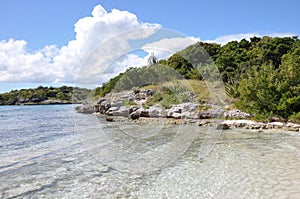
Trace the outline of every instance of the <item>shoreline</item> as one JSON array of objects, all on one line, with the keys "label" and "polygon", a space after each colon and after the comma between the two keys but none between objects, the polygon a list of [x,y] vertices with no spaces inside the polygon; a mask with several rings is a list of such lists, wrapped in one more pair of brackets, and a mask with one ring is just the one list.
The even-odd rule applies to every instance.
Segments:
[{"label": "shoreline", "polygon": [[152,99],[155,92],[156,91],[148,89],[146,90],[139,90],[135,92],[131,91],[125,91],[118,93],[112,93],[108,94],[104,97],[100,98],[93,104],[79,106],[74,109],[79,113],[93,114],[105,118],[106,121],[111,122],[137,122],[141,123],[158,122],[164,122],[167,124],[179,124],[210,127],[226,130],[231,128],[254,129],[260,130],[269,129],[280,129],[289,131],[300,132],[300,124],[293,123],[282,118],[273,117],[269,122],[257,122],[252,120],[254,115],[238,109],[231,109],[221,104],[209,103],[200,103],[190,98],[190,102],[186,102],[177,104],[170,104],[169,108],[164,107],[158,103],[152,104],[146,104]]},{"label": "shoreline", "polygon": [[77,105],[82,105],[82,103],[78,102],[79,103],[74,102],[76,103],[72,102],[51,102],[49,103],[19,103],[7,105],[6,104],[4,105],[1,104],[0,106],[31,106],[46,105],[68,105],[72,104]]},{"label": "shoreline", "polygon": [[222,130],[235,129],[261,130],[269,130],[274,129],[279,130],[283,130],[295,132],[300,132],[300,124],[293,123],[289,122],[257,122],[252,120],[244,119],[215,119],[217,118],[211,119],[180,119],[156,117],[141,117],[135,120],[133,120],[127,117],[119,116],[112,116],[104,115],[100,113],[92,113],[96,116],[104,119],[109,122],[120,122],[139,123],[143,124],[144,123],[149,123],[153,122],[162,123],[173,125],[187,125],[196,126],[211,127]]}]

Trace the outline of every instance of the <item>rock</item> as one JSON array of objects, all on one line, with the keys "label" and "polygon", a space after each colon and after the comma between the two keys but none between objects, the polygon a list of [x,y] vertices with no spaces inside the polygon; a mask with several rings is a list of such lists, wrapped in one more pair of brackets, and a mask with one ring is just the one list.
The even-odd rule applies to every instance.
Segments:
[{"label": "rock", "polygon": [[269,122],[286,122],[289,120],[285,119],[286,118],[272,116],[272,117],[269,118]]},{"label": "rock", "polygon": [[200,121],[198,125],[199,126],[207,126],[211,124],[211,122],[207,120],[202,120],[204,121]]},{"label": "rock", "polygon": [[97,104],[101,104],[102,102],[106,101],[106,98],[100,98],[97,100]]},{"label": "rock", "polygon": [[21,98],[17,100],[19,101],[17,102],[21,103],[25,103],[30,101],[29,98]]},{"label": "rock", "polygon": [[112,113],[113,116],[117,116],[128,117],[129,113],[129,108],[125,106],[121,106],[120,108]]},{"label": "rock", "polygon": [[210,112],[206,111],[200,111],[199,116],[200,119],[210,119],[211,117],[211,116]]},{"label": "rock", "polygon": [[149,117],[150,116],[149,109],[145,109],[142,108],[137,111],[140,111],[140,117]]},{"label": "rock", "polygon": [[298,125],[287,125],[285,128],[285,130],[298,132],[299,130],[300,132],[300,126]]},{"label": "rock", "polygon": [[162,107],[161,106],[157,106],[157,105],[155,106],[151,106],[149,109],[149,117],[164,117],[166,116],[162,113],[164,112]]},{"label": "rock", "polygon": [[270,129],[272,128],[277,129],[284,127],[285,124],[282,122],[271,122],[267,124],[267,128]]},{"label": "rock", "polygon": [[129,117],[131,118],[129,119],[135,120],[139,119],[141,115],[141,112],[139,111],[135,111],[131,113]]},{"label": "rock", "polygon": [[98,113],[96,112],[100,112],[100,105],[96,103],[95,105],[94,103],[94,108],[93,106],[94,112]]},{"label": "rock", "polygon": [[253,117],[253,115],[248,113],[246,113],[240,110],[236,109],[234,110],[232,110],[224,112],[224,116],[225,118],[240,119],[245,119]]},{"label": "rock", "polygon": [[216,129],[221,130],[227,130],[231,128],[226,124],[224,123],[220,123],[222,124],[218,124],[216,127]]},{"label": "rock", "polygon": [[111,107],[118,107],[118,108],[122,106],[123,102],[120,100],[113,100],[112,102],[111,100],[111,104],[110,102]]},{"label": "rock", "polygon": [[111,105],[110,100],[106,100],[108,99],[105,100],[100,102],[101,103],[97,105],[100,106],[98,108],[100,113],[104,114],[105,112],[109,110],[110,107],[111,109]]},{"label": "rock", "polygon": [[168,110],[166,116],[170,118],[181,118],[181,115],[182,109],[181,105],[176,105],[174,106],[169,109]]},{"label": "rock", "polygon": [[225,111],[219,108],[215,109],[213,109],[209,110],[211,117],[212,118],[221,118],[219,117],[223,116],[224,112]]},{"label": "rock", "polygon": [[114,115],[115,112],[119,110],[119,107],[110,107],[105,113],[109,115]]},{"label": "rock", "polygon": [[199,104],[191,103],[184,103],[179,105],[182,107],[182,112],[194,112],[199,108]]},{"label": "rock", "polygon": [[193,111],[191,112],[183,112],[182,114],[182,118],[191,119],[199,119],[199,113]]},{"label": "rock", "polygon": [[147,97],[148,96],[153,96],[154,92],[153,90],[150,89],[146,90]]},{"label": "rock", "polygon": [[138,107],[136,105],[132,105],[131,107],[130,105],[131,113],[136,111],[137,109],[138,111]]},{"label": "rock", "polygon": [[134,94],[137,94],[141,92],[139,91],[141,90],[137,89],[135,91],[134,89]]},{"label": "rock", "polygon": [[74,109],[79,113],[83,113],[90,114],[94,112],[94,107],[92,106],[84,105],[80,105],[82,106],[78,106]]},{"label": "rock", "polygon": [[106,121],[110,122],[114,122],[114,118],[112,117],[106,117]]},{"label": "rock", "polygon": [[182,119],[182,114],[180,113],[172,113],[172,116],[171,117],[175,119]]}]

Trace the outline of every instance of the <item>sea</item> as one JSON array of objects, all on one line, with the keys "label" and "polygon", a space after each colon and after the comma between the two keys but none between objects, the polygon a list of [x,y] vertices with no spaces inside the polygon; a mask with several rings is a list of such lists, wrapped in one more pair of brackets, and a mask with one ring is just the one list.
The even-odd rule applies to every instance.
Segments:
[{"label": "sea", "polygon": [[300,133],[277,130],[248,130],[242,129],[218,130],[208,127],[169,124],[164,120],[151,121],[147,123],[125,122],[107,122],[105,118],[89,114],[82,114],[74,112],[76,105],[34,105],[32,106],[0,106],[0,198],[122,198],[161,199],[188,198],[290,198],[300,198]]}]

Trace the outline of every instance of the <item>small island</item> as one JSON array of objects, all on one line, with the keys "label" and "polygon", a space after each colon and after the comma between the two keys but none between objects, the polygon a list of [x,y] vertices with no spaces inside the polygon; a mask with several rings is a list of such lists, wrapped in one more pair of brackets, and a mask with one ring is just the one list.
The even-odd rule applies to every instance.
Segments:
[{"label": "small island", "polygon": [[38,86],[40,87],[29,89],[13,90],[9,92],[0,94],[0,105],[40,105],[59,104],[63,104],[82,103],[87,96],[90,91],[89,89],[83,88],[64,86],[58,87],[60,88]]}]

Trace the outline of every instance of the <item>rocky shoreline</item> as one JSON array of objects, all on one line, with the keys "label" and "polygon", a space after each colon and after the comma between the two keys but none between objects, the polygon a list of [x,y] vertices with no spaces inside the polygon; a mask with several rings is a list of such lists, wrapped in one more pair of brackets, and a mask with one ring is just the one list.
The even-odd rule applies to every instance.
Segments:
[{"label": "rocky shoreline", "polygon": [[66,104],[75,104],[71,101],[63,100],[42,100],[44,101],[32,102],[19,102],[14,105],[56,105],[63,104],[61,105]]},{"label": "rocky shoreline", "polygon": [[226,108],[213,104],[190,102],[173,105],[169,108],[165,108],[158,104],[150,105],[152,106],[147,105],[147,101],[153,96],[154,90],[139,90],[135,92],[129,91],[120,93],[110,94],[100,99],[92,105],[85,105],[76,107],[77,112],[83,113],[94,114],[98,116],[104,116],[108,122],[138,122],[142,123],[157,122],[164,122],[167,124],[180,124],[200,126],[214,127],[218,129],[223,129],[238,128],[263,130],[264,129],[279,129],[298,132],[300,131],[300,125],[288,121],[280,118],[273,118],[268,123],[252,121],[253,115],[236,109],[232,110],[227,110]]}]

